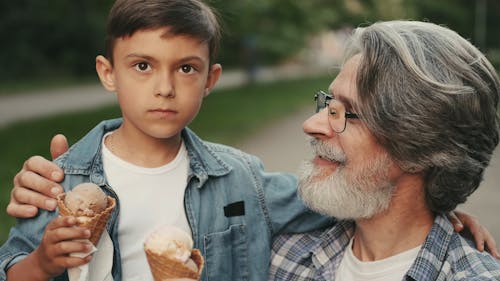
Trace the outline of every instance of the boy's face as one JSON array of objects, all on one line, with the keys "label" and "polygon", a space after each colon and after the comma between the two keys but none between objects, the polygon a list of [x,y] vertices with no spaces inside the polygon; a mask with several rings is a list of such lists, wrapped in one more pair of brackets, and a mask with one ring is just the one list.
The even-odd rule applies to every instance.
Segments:
[{"label": "boy's face", "polygon": [[140,134],[159,139],[170,139],[179,138],[181,130],[191,122],[198,113],[203,99],[213,87],[218,79],[222,68],[217,63],[210,68],[208,45],[194,38],[183,35],[170,35],[167,28],[150,30],[139,30],[129,37],[120,38],[116,39],[113,55],[114,66],[102,56],[96,57],[96,68],[102,82],[107,90],[116,92],[124,120],[123,127],[127,132]]}]

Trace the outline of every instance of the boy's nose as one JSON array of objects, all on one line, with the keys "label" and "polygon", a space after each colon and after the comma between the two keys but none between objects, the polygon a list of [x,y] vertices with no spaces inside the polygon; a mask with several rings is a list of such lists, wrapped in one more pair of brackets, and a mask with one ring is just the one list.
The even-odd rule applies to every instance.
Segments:
[{"label": "boy's nose", "polygon": [[306,120],[304,121],[303,126],[303,131],[307,134],[313,137],[318,138],[330,138],[336,135],[329,123],[327,114],[327,108],[325,108],[311,116]]},{"label": "boy's nose", "polygon": [[159,76],[158,77],[156,85],[155,94],[155,95],[164,97],[168,97],[170,98],[175,97],[175,89],[173,81],[169,76],[169,75],[164,74]]}]

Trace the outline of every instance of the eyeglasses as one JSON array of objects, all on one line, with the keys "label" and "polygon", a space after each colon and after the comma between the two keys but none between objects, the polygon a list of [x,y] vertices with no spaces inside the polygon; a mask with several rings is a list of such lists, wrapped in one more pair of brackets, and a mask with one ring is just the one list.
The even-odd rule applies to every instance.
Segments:
[{"label": "eyeglasses", "polygon": [[336,99],[331,95],[328,94],[323,91],[319,91],[315,94],[314,99],[316,102],[316,113],[328,106],[328,120],[331,127],[336,133],[341,133],[345,130],[346,126],[347,119],[357,119],[359,118],[358,114],[347,112],[344,104]]}]

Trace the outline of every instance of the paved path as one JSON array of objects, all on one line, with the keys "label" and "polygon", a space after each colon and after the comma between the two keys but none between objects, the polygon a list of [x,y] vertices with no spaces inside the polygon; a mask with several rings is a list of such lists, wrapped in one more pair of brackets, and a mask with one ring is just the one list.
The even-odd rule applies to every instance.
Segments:
[{"label": "paved path", "polygon": [[[238,147],[261,158],[265,164],[267,170],[272,171],[286,171],[294,173],[302,160],[309,158],[310,153],[307,147],[305,135],[302,131],[302,124],[312,113],[312,103],[311,107],[298,112],[289,118],[279,120],[268,127],[263,129],[253,137],[238,145]],[[500,249],[500,221],[499,217],[500,211],[500,146],[496,151],[491,163],[486,172],[484,181],[478,189],[473,193],[465,204],[459,207],[459,209],[465,210],[478,217],[481,223],[489,229],[493,234]]]}]

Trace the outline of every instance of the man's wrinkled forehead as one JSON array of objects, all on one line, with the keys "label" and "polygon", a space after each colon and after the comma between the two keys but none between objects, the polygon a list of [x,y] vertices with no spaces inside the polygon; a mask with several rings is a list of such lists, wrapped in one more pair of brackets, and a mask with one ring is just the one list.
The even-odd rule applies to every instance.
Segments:
[{"label": "man's wrinkled forehead", "polygon": [[336,99],[340,101],[346,105],[350,105],[354,104],[357,100],[358,96],[357,85],[357,72],[359,65],[361,61],[361,55],[355,55],[344,63],[341,70],[337,76],[332,82],[329,87],[329,93]]}]

